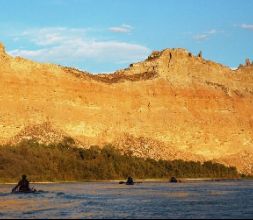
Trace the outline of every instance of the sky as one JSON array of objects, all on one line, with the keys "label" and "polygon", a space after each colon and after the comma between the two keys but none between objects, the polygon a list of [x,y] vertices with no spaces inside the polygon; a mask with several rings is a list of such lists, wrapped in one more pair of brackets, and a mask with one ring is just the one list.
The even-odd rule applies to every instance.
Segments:
[{"label": "sky", "polygon": [[126,67],[130,64],[143,60],[154,50],[161,50],[167,48],[185,48],[196,54],[201,50],[205,58],[233,68],[244,62],[246,58],[253,59],[253,0],[247,0],[116,0],[7,0],[0,0],[0,40],[6,47],[7,52],[14,56],[21,56],[35,61],[58,64],[77,68],[95,73],[108,73]]}]

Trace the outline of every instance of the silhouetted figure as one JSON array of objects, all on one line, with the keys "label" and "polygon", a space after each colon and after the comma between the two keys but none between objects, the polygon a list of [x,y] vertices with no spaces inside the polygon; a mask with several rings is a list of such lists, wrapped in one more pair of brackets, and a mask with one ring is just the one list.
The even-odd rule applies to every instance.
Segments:
[{"label": "silhouetted figure", "polygon": [[248,57],[245,61],[245,66],[250,66],[251,64],[250,59]]},{"label": "silhouetted figure", "polygon": [[129,185],[134,185],[134,182],[132,177],[128,177],[126,184]]},{"label": "silhouetted figure", "polygon": [[21,180],[19,181],[18,185],[13,188],[12,192],[22,192],[27,193],[25,192],[30,192],[32,191],[29,186],[29,181],[27,179],[26,175],[23,175]]},{"label": "silhouetted figure", "polygon": [[172,177],[170,181],[172,183],[178,183],[178,179],[177,181],[176,177]]},{"label": "silhouetted figure", "polygon": [[202,55],[202,51],[200,51],[198,55],[199,59],[200,58],[204,57]]}]

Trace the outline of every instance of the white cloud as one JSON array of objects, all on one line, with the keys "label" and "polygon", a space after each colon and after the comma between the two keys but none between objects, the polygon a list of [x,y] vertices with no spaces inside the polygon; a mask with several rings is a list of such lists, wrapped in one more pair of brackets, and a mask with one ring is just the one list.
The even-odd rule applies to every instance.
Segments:
[{"label": "white cloud", "polygon": [[41,49],[43,50],[33,50],[35,51],[29,50],[25,50],[15,49],[17,50],[13,50],[9,52],[10,54],[14,56],[18,56],[30,58],[40,57],[48,50],[43,49],[45,50]]},{"label": "white cloud", "polygon": [[111,27],[110,26],[109,31],[117,33],[128,33],[132,32],[133,28],[133,27],[129,25],[123,24],[123,25],[116,27]]},{"label": "white cloud", "polygon": [[47,46],[62,43],[71,37],[76,38],[77,36],[80,37],[84,36],[89,30],[90,29],[71,29],[59,27],[54,27],[56,28],[48,28],[34,29],[30,29],[25,31],[21,33],[19,37],[22,37],[32,42],[37,45],[42,46]]},{"label": "white cloud", "polygon": [[91,29],[76,29],[62,28],[56,27],[58,28],[51,28],[33,29],[27,30],[14,37],[28,41],[35,49],[16,49],[8,52],[14,56],[20,56],[42,62],[55,62],[64,65],[71,62],[75,63],[80,62],[84,63],[88,60],[95,62],[106,62],[110,63],[135,62],[145,58],[150,52],[149,48],[138,44],[120,41],[110,40],[98,40],[95,38],[89,36]]},{"label": "white cloud", "polygon": [[218,31],[214,29],[212,29],[210,30],[200,34],[194,35],[193,38],[195,41],[205,41],[207,40],[212,36],[218,33]]},{"label": "white cloud", "polygon": [[206,32],[206,33],[210,35],[215,34],[219,31],[216,31],[218,30],[212,29]]},{"label": "white cloud", "polygon": [[197,34],[199,35],[195,35],[193,38],[194,40],[199,41],[204,41],[208,39],[209,37],[209,35],[207,34]]},{"label": "white cloud", "polygon": [[243,24],[239,26],[241,27],[241,28],[253,31],[253,24]]}]

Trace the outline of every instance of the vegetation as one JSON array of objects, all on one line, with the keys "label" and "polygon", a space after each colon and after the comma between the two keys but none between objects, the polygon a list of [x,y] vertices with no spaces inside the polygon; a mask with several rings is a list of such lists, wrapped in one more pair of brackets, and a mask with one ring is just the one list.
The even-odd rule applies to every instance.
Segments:
[{"label": "vegetation", "polygon": [[253,176],[252,175],[248,175],[242,174],[241,177],[243,179],[251,179],[249,180],[253,179]]},{"label": "vegetation", "polygon": [[129,176],[142,179],[147,178],[165,178],[169,179],[171,176],[191,178],[234,178],[239,176],[235,167],[229,168],[217,163],[207,162],[202,164],[199,162],[186,162],[181,160],[169,161],[157,161],[150,159],[144,159],[122,154],[111,146],[105,146],[102,150],[98,147],[94,146],[89,149],[85,149],[73,148],[67,141],[63,144],[58,144],[47,146],[31,141],[21,143],[16,146],[4,146],[0,147],[0,182],[11,182],[16,181],[23,174],[28,175],[31,181],[73,181],[96,180],[125,179]]}]

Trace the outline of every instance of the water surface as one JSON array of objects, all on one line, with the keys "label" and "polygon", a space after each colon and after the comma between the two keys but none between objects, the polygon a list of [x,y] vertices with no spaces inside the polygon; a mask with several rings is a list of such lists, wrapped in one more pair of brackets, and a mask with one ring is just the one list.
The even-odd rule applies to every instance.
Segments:
[{"label": "water surface", "polygon": [[164,183],[147,183],[130,186],[120,185],[116,183],[82,183],[60,184],[52,184],[34,185],[37,189],[46,191],[44,193],[21,195],[10,194],[11,185],[0,185],[0,218],[107,218],[164,218],[242,218],[253,219],[253,181],[227,181],[225,182],[203,182],[174,184]]}]

